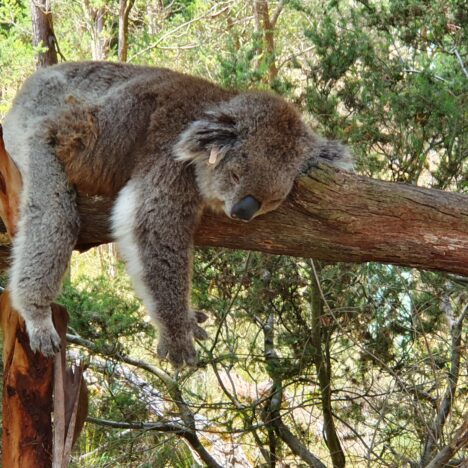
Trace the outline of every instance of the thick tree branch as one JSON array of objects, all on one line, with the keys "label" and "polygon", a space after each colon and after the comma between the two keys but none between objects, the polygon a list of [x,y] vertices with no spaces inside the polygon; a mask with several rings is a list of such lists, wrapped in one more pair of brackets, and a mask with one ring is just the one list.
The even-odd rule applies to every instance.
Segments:
[{"label": "thick tree branch", "polygon": [[[233,221],[222,215],[205,213],[195,237],[195,244],[205,246],[214,246],[262,251],[271,253],[314,258],[327,261],[360,262],[373,261],[449,272],[468,276],[468,197],[465,195],[370,179],[340,171],[328,166],[311,169],[307,176],[300,177],[287,201],[277,210],[246,224]],[[109,233],[109,215],[113,200],[96,197],[92,198],[79,197],[82,228],[76,249],[83,250],[112,240]],[[0,214],[13,231],[17,223],[17,201],[21,188],[21,178],[14,164],[6,153],[0,133]],[[7,235],[2,238],[0,229],[0,265],[7,263],[4,247],[9,245]]]},{"label": "thick tree branch", "polygon": [[[278,210],[246,224],[233,221],[222,215],[205,213],[195,237],[195,244],[202,246],[213,246],[262,251],[270,253],[314,258],[327,261],[360,262],[373,261],[433,270],[439,270],[468,276],[468,197],[465,195],[376,180],[336,170],[330,167],[323,166],[311,170],[308,176],[300,176],[290,197]],[[79,202],[82,219],[82,227],[78,249],[83,250],[92,246],[111,241],[108,221],[112,201],[108,199],[82,197]],[[0,263],[6,264],[5,254],[9,250],[0,248]]]}]

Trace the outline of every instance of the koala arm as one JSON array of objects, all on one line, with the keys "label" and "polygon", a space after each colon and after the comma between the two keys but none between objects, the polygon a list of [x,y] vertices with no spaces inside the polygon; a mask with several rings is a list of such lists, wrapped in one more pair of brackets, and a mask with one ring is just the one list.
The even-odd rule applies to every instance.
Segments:
[{"label": "koala arm", "polygon": [[197,326],[195,314],[191,310],[189,304],[193,233],[200,213],[200,201],[193,182],[184,174],[175,174],[173,168],[156,171],[160,176],[151,171],[143,177],[132,178],[120,193],[113,211],[113,232],[125,260],[137,294],[141,297],[150,315],[159,326],[160,334],[158,353],[161,357],[167,357],[177,367],[186,364],[193,365],[196,361],[196,354],[192,338],[205,338],[204,332]]}]

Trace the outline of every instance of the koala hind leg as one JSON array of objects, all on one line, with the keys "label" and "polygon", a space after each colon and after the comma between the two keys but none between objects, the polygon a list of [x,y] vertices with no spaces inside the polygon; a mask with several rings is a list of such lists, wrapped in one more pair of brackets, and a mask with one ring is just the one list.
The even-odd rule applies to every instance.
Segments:
[{"label": "koala hind leg", "polygon": [[12,155],[13,159],[18,157],[28,161],[27,171],[23,171],[23,190],[21,196],[20,216],[17,234],[13,242],[13,256],[10,274],[10,284],[12,303],[24,319],[30,339],[30,346],[33,351],[40,351],[47,356],[51,356],[59,350],[60,340],[52,321],[50,305],[57,295],[79,231],[79,216],[76,204],[76,194],[69,184],[63,168],[54,155],[53,148],[38,136],[31,136],[21,147],[25,153],[20,155]]}]

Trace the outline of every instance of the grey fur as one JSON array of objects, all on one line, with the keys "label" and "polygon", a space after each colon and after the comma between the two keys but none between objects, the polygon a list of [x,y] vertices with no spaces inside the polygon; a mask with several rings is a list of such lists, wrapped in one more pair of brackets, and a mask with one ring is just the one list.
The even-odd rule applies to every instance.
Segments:
[{"label": "grey fur", "polygon": [[[51,356],[59,343],[50,316],[50,303],[56,295],[79,230],[79,220],[75,199],[76,191],[94,195],[117,196],[112,221],[114,235],[121,248],[137,291],[160,328],[159,354],[178,366],[197,360],[192,338],[203,339],[207,335],[198,325],[204,317],[191,311],[189,304],[192,237],[203,206],[222,209],[229,217],[234,204],[249,194],[262,203],[256,216],[275,209],[287,196],[298,173],[311,160],[323,159],[338,164],[349,161],[348,153],[338,144],[324,143],[304,124],[294,108],[279,97],[261,92],[240,93],[223,89],[207,81],[165,69],[96,62],[62,64],[38,72],[25,82],[4,122],[4,137],[6,148],[21,170],[24,182],[19,233],[15,239],[10,284],[14,305],[25,319],[32,348]],[[216,161],[208,162],[211,153],[216,153]]]}]

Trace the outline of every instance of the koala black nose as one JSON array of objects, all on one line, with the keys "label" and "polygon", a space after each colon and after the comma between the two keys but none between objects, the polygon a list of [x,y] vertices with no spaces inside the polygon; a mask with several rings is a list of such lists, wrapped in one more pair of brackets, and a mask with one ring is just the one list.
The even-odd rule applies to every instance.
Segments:
[{"label": "koala black nose", "polygon": [[233,218],[237,218],[245,221],[249,221],[255,214],[260,208],[260,202],[256,200],[253,196],[247,196],[234,205],[231,211],[231,215]]}]

